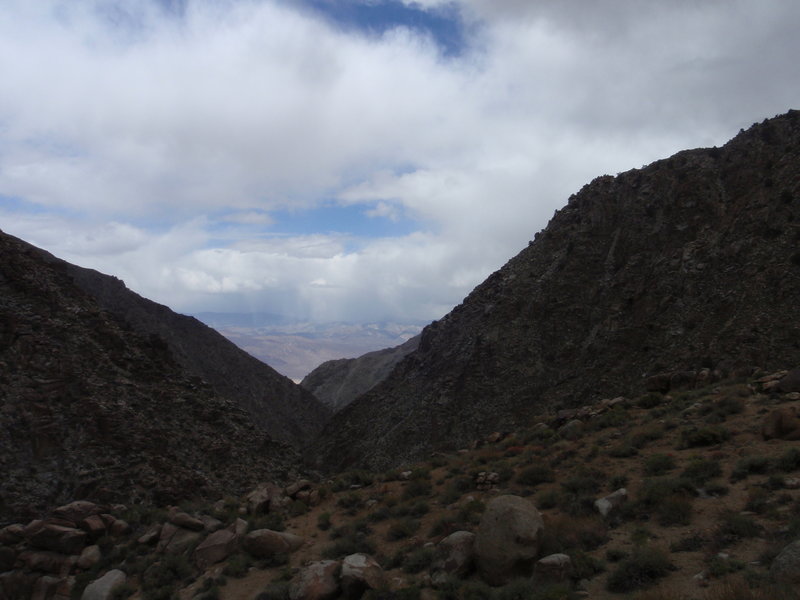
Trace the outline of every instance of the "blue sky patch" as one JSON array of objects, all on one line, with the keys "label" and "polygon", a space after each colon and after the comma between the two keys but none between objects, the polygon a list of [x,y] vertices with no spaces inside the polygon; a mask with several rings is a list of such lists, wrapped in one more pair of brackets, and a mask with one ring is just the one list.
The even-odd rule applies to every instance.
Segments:
[{"label": "blue sky patch", "polygon": [[420,7],[404,4],[398,0],[343,0],[339,1],[323,0],[303,0],[306,5],[332,22],[346,29],[353,29],[371,35],[380,35],[396,27],[404,27],[431,35],[445,56],[457,56],[462,53],[466,45],[463,21],[455,4],[433,10],[424,10]]},{"label": "blue sky patch", "polygon": [[304,210],[284,210],[269,213],[274,222],[269,228],[270,232],[291,235],[302,235],[318,233],[340,233],[365,238],[395,237],[407,235],[419,229],[419,223],[402,217],[396,221],[388,218],[366,215],[368,208],[363,205],[344,206],[328,203],[312,209]]}]

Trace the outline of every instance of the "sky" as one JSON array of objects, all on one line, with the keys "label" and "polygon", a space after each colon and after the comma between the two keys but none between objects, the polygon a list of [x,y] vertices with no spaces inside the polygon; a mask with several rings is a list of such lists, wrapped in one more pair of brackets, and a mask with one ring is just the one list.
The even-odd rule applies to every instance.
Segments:
[{"label": "sky", "polygon": [[181,312],[267,312],[307,321],[425,321],[442,317],[488,275],[522,249],[574,192],[597,176],[628,171],[686,148],[720,145],[754,122],[800,107],[800,3],[795,0],[597,0],[593,2],[529,0],[0,0],[0,228],[71,262],[121,277],[132,290]]}]

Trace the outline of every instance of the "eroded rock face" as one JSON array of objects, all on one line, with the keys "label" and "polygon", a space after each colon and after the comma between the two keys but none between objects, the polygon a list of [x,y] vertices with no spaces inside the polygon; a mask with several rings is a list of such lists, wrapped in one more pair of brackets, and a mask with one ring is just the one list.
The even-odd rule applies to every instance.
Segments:
[{"label": "eroded rock face", "polygon": [[482,578],[491,585],[503,585],[515,577],[532,575],[534,562],[538,556],[539,544],[544,525],[540,513],[529,500],[516,496],[506,495],[494,498],[487,505],[476,534],[474,548],[477,567]]},{"label": "eroded rock face", "polygon": [[397,364],[389,377],[334,416],[308,455],[323,458],[319,466],[335,470],[357,467],[384,469],[419,459],[438,449],[466,448],[478,432],[513,430],[549,406],[588,404],[613,395],[640,396],[648,379],[660,390],[701,384],[703,373],[724,375],[756,366],[769,370],[800,363],[800,322],[797,318],[797,299],[800,295],[800,264],[795,223],[800,222],[800,203],[796,183],[800,168],[800,113],[794,111],[743,131],[722,148],[690,150],[614,177],[599,177],[574,194],[530,245],[474,289],[458,307],[423,330],[418,348]]},{"label": "eroded rock face", "polygon": [[437,547],[437,556],[432,566],[432,571],[460,577],[466,576],[472,568],[474,563],[474,554],[475,534],[467,531],[456,531],[440,541]]},{"label": "eroded rock face", "polygon": [[288,554],[298,549],[303,545],[303,538],[287,532],[279,532],[267,529],[260,529],[248,533],[243,539],[243,546],[246,551],[252,555],[259,558],[266,558],[271,557],[277,554]]}]

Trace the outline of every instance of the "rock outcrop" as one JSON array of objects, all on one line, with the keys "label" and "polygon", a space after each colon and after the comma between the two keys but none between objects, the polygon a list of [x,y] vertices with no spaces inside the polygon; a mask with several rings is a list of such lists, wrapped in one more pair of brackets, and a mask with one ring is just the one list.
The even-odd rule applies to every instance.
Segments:
[{"label": "rock outcrop", "polygon": [[316,465],[333,470],[356,466],[383,469],[424,456],[432,450],[456,450],[492,431],[510,431],[546,410],[591,404],[610,395],[637,396],[652,383],[662,392],[676,386],[704,385],[711,378],[800,364],[800,322],[795,318],[800,296],[800,112],[792,111],[743,131],[723,147],[683,151],[667,159],[615,176],[600,176],[574,195],[525,249],[475,289],[457,308],[422,331],[418,349],[405,357],[386,379],[334,416],[307,454]]}]

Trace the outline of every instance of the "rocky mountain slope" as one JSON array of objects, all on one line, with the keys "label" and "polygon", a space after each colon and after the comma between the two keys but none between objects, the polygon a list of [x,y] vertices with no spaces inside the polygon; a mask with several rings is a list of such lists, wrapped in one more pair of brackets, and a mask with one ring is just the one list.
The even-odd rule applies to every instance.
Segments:
[{"label": "rocky mountain slope", "polygon": [[60,261],[45,253],[41,253],[43,260],[60,262],[78,286],[95,299],[100,307],[120,317],[136,331],[148,335],[153,334],[164,340],[176,361],[189,373],[197,376],[212,385],[217,393],[236,402],[250,414],[255,423],[266,431],[272,438],[299,446],[316,436],[331,412],[311,394],[269,366],[242,350],[219,333],[193,317],[177,314],[167,307],[144,298],[126,288],[122,280]]},{"label": "rocky mountain slope", "polygon": [[382,468],[426,454],[435,448],[455,448],[489,429],[510,430],[536,413],[555,407],[588,404],[613,391],[629,395],[647,388],[667,390],[672,383],[704,382],[719,375],[800,362],[800,324],[796,318],[800,300],[800,112],[794,110],[743,131],[723,147],[683,151],[667,159],[619,175],[599,177],[579,191],[524,250],[480,285],[452,313],[422,330],[419,348],[400,362],[389,377],[335,416],[307,455],[318,465],[334,470],[354,465]]},{"label": "rocky mountain slope", "polygon": [[[75,268],[15,238],[0,232],[0,482],[0,521],[18,516],[35,516],[47,506],[81,497],[109,502],[170,501],[211,494],[234,493],[255,481],[285,476],[295,462],[294,450],[272,439],[239,404],[223,396],[181,364],[183,358],[165,338],[103,309],[98,301],[75,282]],[[215,352],[213,344],[200,350]]]},{"label": "rocky mountain slope", "polygon": [[338,411],[344,408],[359,396],[366,392],[385,379],[401,359],[418,348],[420,336],[415,336],[404,343],[395,347],[367,353],[356,358],[331,360],[323,363],[311,372],[301,381],[300,385],[333,410]]}]

